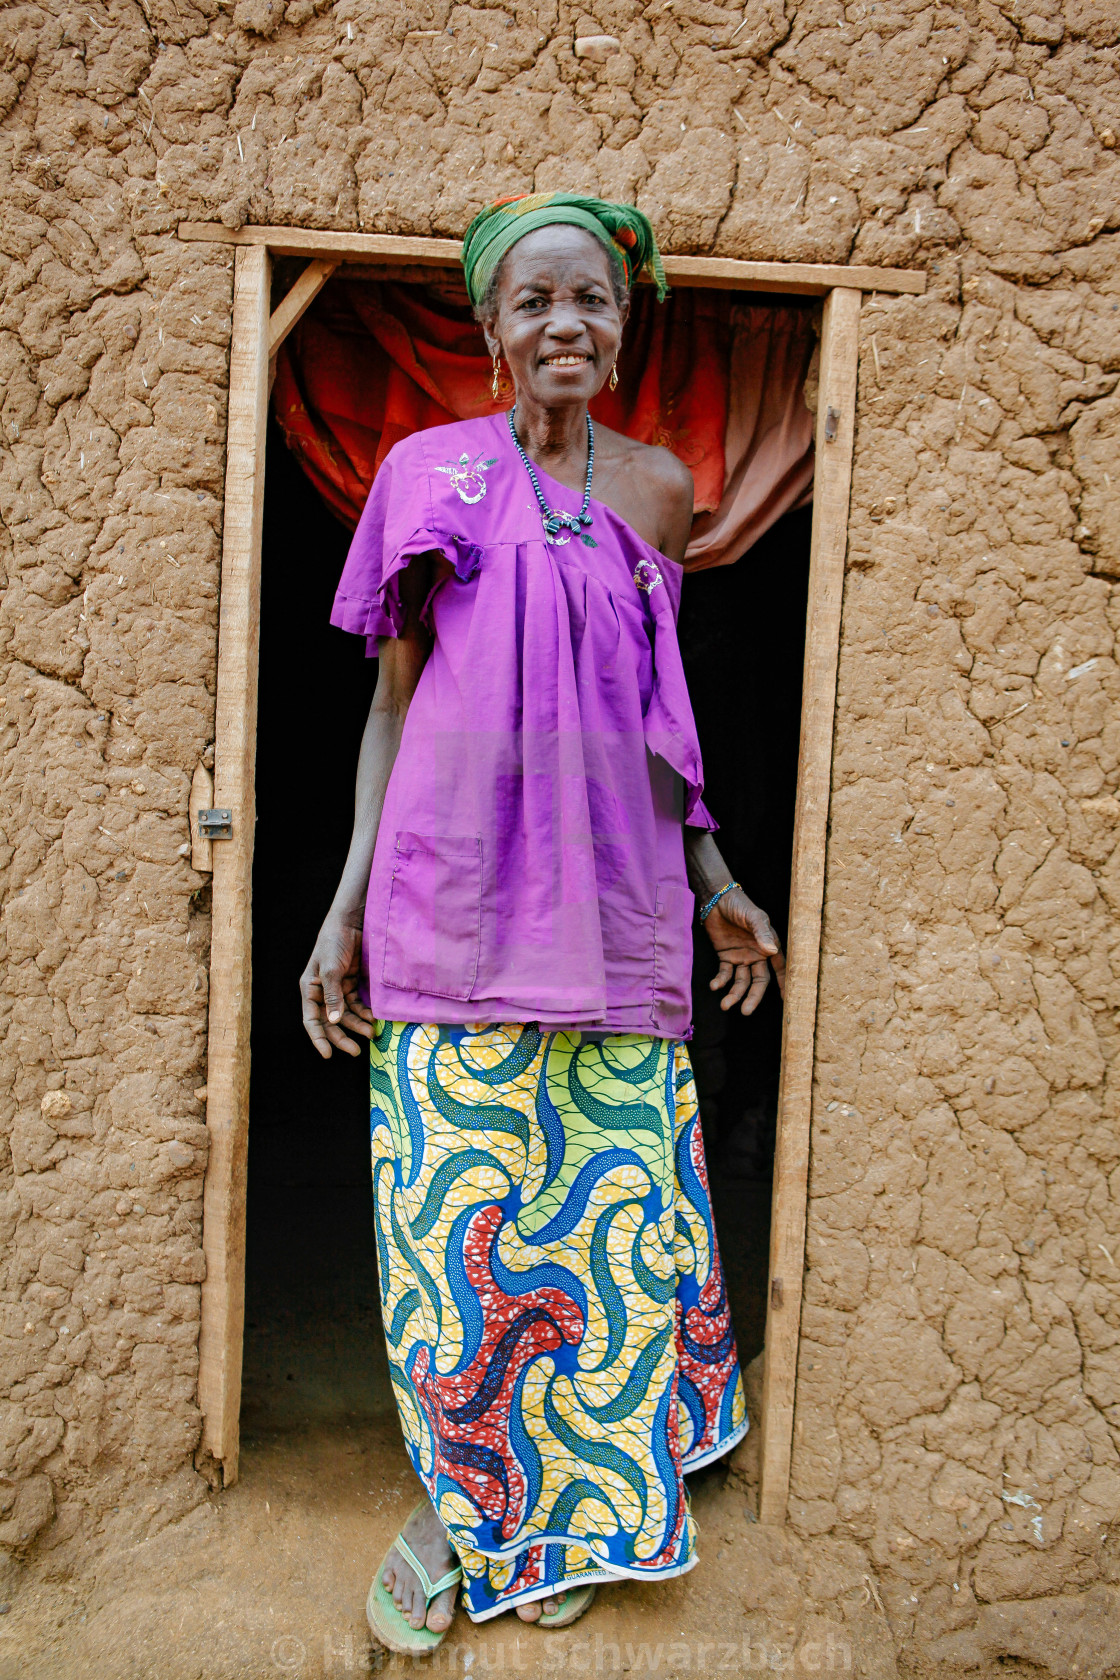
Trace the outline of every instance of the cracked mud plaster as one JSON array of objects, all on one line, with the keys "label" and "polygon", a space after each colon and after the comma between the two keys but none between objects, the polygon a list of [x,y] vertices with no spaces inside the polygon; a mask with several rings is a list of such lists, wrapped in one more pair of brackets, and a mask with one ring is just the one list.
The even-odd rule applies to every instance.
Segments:
[{"label": "cracked mud plaster", "polygon": [[[668,251],[925,267],[926,297],[866,299],[826,897],[804,1321],[793,1454],[793,1527],[864,1546],[898,1639],[960,1664],[1022,1644],[1057,1673],[1072,1659],[1032,1607],[1059,1603],[1089,1623],[1120,1566],[1109,1532],[1120,1498],[1117,982],[1120,557],[1120,175],[1116,8],[1087,0],[974,3],[606,0],[594,7],[302,0],[91,0],[83,6],[12,4],[0,16],[0,505],[3,566],[0,809],[4,946],[0,1188],[0,1543],[66,1558],[120,1499],[163,1520],[201,1496],[194,1470],[203,1126],[208,887],[183,855],[189,778],[211,739],[232,268],[229,248],[177,242],[180,218],[456,236],[488,197],[556,186],[637,200]],[[619,50],[577,58],[575,39],[606,34]]]}]

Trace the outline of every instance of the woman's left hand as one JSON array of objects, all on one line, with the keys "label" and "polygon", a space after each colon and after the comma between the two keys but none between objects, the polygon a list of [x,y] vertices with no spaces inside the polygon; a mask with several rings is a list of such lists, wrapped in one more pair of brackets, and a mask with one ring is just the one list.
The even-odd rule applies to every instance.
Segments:
[{"label": "woman's left hand", "polygon": [[781,994],[784,998],[785,961],[779,941],[765,912],[751,901],[741,887],[735,887],[720,898],[703,923],[719,959],[719,970],[710,984],[713,992],[731,986],[720,1002],[725,1012],[741,1001],[741,1014],[751,1015],[767,991],[772,967]]}]

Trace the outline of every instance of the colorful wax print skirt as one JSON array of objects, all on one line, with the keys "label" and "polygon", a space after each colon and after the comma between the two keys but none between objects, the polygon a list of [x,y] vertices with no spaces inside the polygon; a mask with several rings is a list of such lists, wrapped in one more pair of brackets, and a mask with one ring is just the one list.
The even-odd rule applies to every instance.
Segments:
[{"label": "colorful wax print skirt", "polygon": [[695,1534],[682,1474],[729,1450],[748,1428],[735,1341],[715,1238],[692,1071],[683,1043],[631,1034],[591,1035],[525,1025],[441,1026],[382,1022],[371,1046],[371,1141],[380,1282],[392,1377],[408,1452],[463,1564],[463,1603],[476,1621],[583,1581],[676,1576],[695,1563]]}]

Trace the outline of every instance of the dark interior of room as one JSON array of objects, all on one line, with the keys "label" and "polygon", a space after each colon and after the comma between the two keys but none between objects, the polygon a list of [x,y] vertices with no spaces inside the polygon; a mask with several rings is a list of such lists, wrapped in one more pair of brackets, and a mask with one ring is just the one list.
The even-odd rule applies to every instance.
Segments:
[{"label": "dark interior of room", "polygon": [[[732,874],[769,914],[784,946],[787,930],[812,508],[787,513],[739,562],[685,577],[678,632],[705,769],[705,803],[721,826],[716,838]],[[781,1049],[782,1005],[773,980],[756,1012],[745,1019],[737,1009],[725,1012],[708,984],[718,967],[706,933],[694,924],[692,1061],[697,1082],[714,1211],[742,1363],[760,1351],[764,1341],[772,1173]]]},{"label": "dark interior of room", "polygon": [[[349,838],[357,752],[377,673],[360,640],[329,627],[329,611],[350,536],[325,507],[272,424],[268,443],[263,558],[254,911],[252,1064],[243,1422],[246,1434],[394,1412],[379,1314],[369,1171],[367,1060],[317,1056],[300,1024],[298,979],[337,883]],[[719,843],[734,874],[786,934],[811,513],[789,513],[739,563],[685,578],[679,631],[705,762],[707,803],[721,825]],[[774,986],[753,1018],[723,1013],[708,986],[715,965],[705,936],[698,931],[694,975],[695,1030],[692,1045],[719,1237],[742,1361],[751,1359],[763,1345],[774,1125],[780,1056],[781,1006]]]}]

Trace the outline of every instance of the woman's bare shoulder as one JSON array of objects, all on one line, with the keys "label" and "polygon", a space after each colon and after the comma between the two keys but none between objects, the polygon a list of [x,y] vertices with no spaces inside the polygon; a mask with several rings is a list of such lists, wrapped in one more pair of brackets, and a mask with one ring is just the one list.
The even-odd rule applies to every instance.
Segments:
[{"label": "woman's bare shoulder", "polygon": [[639,485],[645,494],[653,496],[664,507],[687,504],[691,513],[694,485],[692,473],[671,451],[663,447],[642,443],[612,431],[609,435],[610,461],[623,470],[631,481]]},{"label": "woman's bare shoulder", "polygon": [[611,451],[624,461],[628,470],[636,472],[645,480],[668,491],[691,489],[693,483],[691,471],[669,450],[661,446],[646,444],[614,432],[610,432]]},{"label": "woman's bare shoulder", "polygon": [[694,502],[694,485],[691,471],[666,448],[641,443],[616,432],[609,432],[604,440],[606,459],[614,489],[609,498],[642,535],[663,553],[674,559],[681,559],[690,533]]}]

